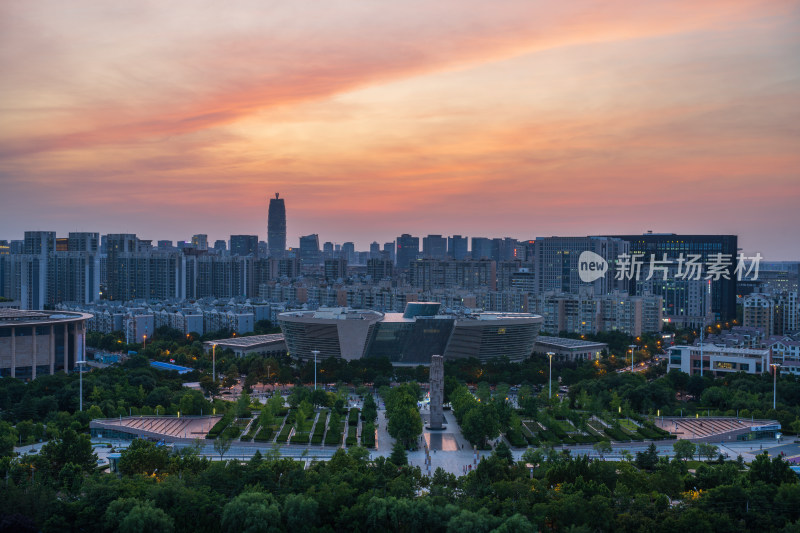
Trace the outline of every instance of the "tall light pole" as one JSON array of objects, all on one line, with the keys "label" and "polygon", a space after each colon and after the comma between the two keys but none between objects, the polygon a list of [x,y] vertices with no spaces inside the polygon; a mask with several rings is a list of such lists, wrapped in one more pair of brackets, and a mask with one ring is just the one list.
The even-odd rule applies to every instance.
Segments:
[{"label": "tall light pole", "polygon": [[320,352],[319,350],[312,350],[312,354],[314,355],[314,390],[318,389],[317,388],[317,357]]},{"label": "tall light pole", "polygon": [[770,366],[773,367],[774,382],[773,395],[773,410],[777,409],[776,408],[776,384],[777,372],[781,365],[777,363],[771,363]]},{"label": "tall light pole", "polygon": [[634,351],[637,347],[637,345],[633,344],[628,346],[631,350],[631,372],[635,371],[634,370]]},{"label": "tall light pole", "polygon": [[215,352],[216,344],[212,344],[212,379],[215,383],[216,381],[215,366]]},{"label": "tall light pole", "polygon": [[82,379],[83,371],[83,366],[85,362],[85,330],[84,330],[82,351],[81,356],[79,361],[76,361],[76,364],[80,365],[79,372],[79,411],[82,411],[83,395]]},{"label": "tall light pole", "polygon": [[703,377],[704,365],[703,355],[704,346],[704,341],[705,317],[704,316],[701,329],[700,340],[700,376]]},{"label": "tall light pole", "polygon": [[547,352],[547,354],[549,358],[549,396],[551,399],[552,395],[552,359],[554,355],[554,352]]}]

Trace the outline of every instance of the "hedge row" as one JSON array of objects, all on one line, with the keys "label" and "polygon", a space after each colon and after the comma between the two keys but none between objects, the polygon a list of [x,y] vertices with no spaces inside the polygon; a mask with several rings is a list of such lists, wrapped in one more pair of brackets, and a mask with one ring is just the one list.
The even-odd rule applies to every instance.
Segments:
[{"label": "hedge row", "polygon": [[326,424],[328,417],[328,410],[323,410],[320,414],[317,420],[311,440],[311,444],[321,444],[325,430]]},{"label": "hedge row", "polygon": [[290,440],[292,444],[308,444],[309,440],[309,432],[297,432],[292,436]]},{"label": "hedge row", "polygon": [[362,435],[361,437],[362,445],[368,448],[374,448],[376,443],[375,440],[375,427],[373,423],[366,422],[362,426]]},{"label": "hedge row", "polygon": [[355,425],[350,425],[348,430],[348,434],[346,438],[346,442],[345,442],[348,447],[357,445],[357,434],[356,436],[357,429]]},{"label": "hedge row", "polygon": [[337,427],[330,426],[324,440],[325,445],[337,445],[341,444],[342,440],[342,434],[344,426],[344,422],[340,422]]},{"label": "hedge row", "polygon": [[254,441],[259,442],[267,442],[271,441],[274,434],[274,428],[267,426],[263,426],[259,431],[254,438]]},{"label": "hedge row", "polygon": [[[527,441],[522,432],[514,429],[509,429],[505,435],[508,441],[515,447],[524,447],[527,445]],[[363,431],[362,433],[362,439],[363,437]]]},{"label": "hedge row", "polygon": [[357,408],[353,408],[349,410],[348,419],[348,425],[353,426],[357,426],[360,413],[360,410],[356,409]]},{"label": "hedge row", "polygon": [[226,414],[214,425],[208,433],[206,437],[208,439],[216,439],[219,435],[233,420],[233,415]]}]

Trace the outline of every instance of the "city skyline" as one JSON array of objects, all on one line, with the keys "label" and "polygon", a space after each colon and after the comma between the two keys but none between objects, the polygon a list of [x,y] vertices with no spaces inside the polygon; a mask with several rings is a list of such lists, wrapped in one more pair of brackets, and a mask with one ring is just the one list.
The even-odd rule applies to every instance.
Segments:
[{"label": "city skyline", "polygon": [[373,5],[344,2],[322,10],[314,3],[269,6],[254,2],[216,8],[192,3],[115,5],[33,2],[0,6],[2,129],[0,133],[0,239],[21,239],[25,230],[124,232],[154,239],[189,240],[194,233],[207,233],[210,240],[252,233],[267,241],[267,200],[278,190],[288,203],[287,246],[298,246],[300,236],[318,232],[321,242],[354,241],[359,249],[393,240],[402,233],[527,238],[621,233],[736,234],[745,253],[759,252],[768,260],[791,260],[800,257],[796,207],[800,192],[798,141],[800,17],[796,2],[740,0],[687,3],[574,2],[564,6],[505,1],[502,8],[478,2]]}]

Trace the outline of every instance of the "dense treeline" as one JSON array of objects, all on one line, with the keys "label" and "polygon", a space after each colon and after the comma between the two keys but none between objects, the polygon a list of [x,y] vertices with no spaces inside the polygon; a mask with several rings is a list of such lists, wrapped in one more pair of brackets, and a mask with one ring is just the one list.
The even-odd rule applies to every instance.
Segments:
[{"label": "dense treeline", "polygon": [[530,449],[517,464],[502,446],[473,471],[458,478],[439,469],[429,479],[417,468],[405,466],[403,452],[369,461],[367,450],[357,447],[338,451],[332,459],[304,469],[301,462],[258,454],[248,462],[206,460],[190,447],[175,454],[146,441],[136,441],[120,459],[121,477],[93,472],[87,440],[68,432],[42,449],[42,456],[2,467],[8,474],[0,505],[0,519],[7,529],[17,531],[154,531],[198,533],[224,531],[608,531],[797,531],[800,527],[800,486],[785,461],[761,455],[748,468],[739,461],[699,463],[692,474],[686,461],[659,459],[642,452],[636,459],[618,462],[594,461],[551,450]]}]

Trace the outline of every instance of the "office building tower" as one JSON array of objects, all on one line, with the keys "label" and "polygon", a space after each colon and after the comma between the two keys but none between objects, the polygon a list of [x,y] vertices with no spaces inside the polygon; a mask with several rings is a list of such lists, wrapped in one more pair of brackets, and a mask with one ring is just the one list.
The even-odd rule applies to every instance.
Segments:
[{"label": "office building tower", "polygon": [[373,282],[393,277],[393,263],[390,259],[378,257],[367,260],[367,275],[371,278]]},{"label": "office building tower", "polygon": [[279,199],[279,193],[275,193],[275,198],[270,199],[268,215],[268,237],[269,255],[278,258],[283,257],[286,249],[286,240],[287,230],[286,213],[284,199]]},{"label": "office building tower", "polygon": [[231,235],[230,240],[230,251],[231,255],[244,256],[252,255],[255,256],[258,252],[258,235]]},{"label": "office building tower", "polygon": [[55,250],[59,252],[65,252],[69,250],[68,245],[68,238],[63,237],[60,237],[56,238],[56,248]]},{"label": "office building tower", "polygon": [[407,269],[410,262],[416,260],[419,254],[419,238],[408,234],[404,234],[397,238],[396,254],[397,260],[396,264],[399,269]]},{"label": "office building tower", "polygon": [[269,255],[269,250],[267,242],[263,241],[259,241],[258,243],[258,247],[257,248],[259,257],[268,257]]},{"label": "office building tower", "polygon": [[388,242],[383,244],[383,252],[389,255],[386,256],[392,261],[393,265],[396,260],[396,256],[395,243],[393,242]]},{"label": "office building tower", "polygon": [[208,250],[208,238],[206,234],[197,234],[192,236],[191,242],[193,247],[198,250],[204,251]]},{"label": "office building tower", "polygon": [[[671,281],[677,272],[677,261],[681,256],[685,259],[692,255],[699,256],[699,261],[705,265],[710,262],[719,254],[730,261],[730,267],[726,271],[727,280],[724,275],[717,280],[711,280],[711,309],[717,321],[730,321],[736,318],[737,275],[733,272],[737,264],[738,240],[737,235],[688,235],[647,233],[642,235],[617,235],[612,237],[628,242],[631,255],[639,256],[645,265],[649,265],[652,256],[660,262],[664,257],[674,265],[665,282],[652,286],[653,293],[664,297],[665,307],[664,316],[680,315],[680,308],[670,307],[673,299],[669,293],[685,290]],[[633,294],[640,294],[639,288],[635,280],[631,280],[628,290]],[[700,279],[705,279],[706,273],[705,268]]]},{"label": "office building tower", "polygon": [[214,246],[214,250],[220,253],[227,251],[227,243],[225,240],[219,239],[215,241]]},{"label": "office building tower", "polygon": [[334,243],[328,241],[323,244],[323,259],[332,259],[335,257],[334,252]]},{"label": "office building tower", "polygon": [[463,237],[460,235],[453,235],[452,237],[448,237],[447,252],[448,257],[458,260],[464,260],[468,254],[468,237]]},{"label": "office building tower", "polygon": [[51,308],[60,303],[69,302],[87,304],[100,299],[100,254],[95,252],[70,252],[51,253],[47,263],[47,282],[46,305]]},{"label": "office building tower", "polygon": [[303,266],[312,266],[320,264],[320,257],[319,238],[317,233],[305,236],[301,236],[299,249],[301,262]]},{"label": "office building tower", "polygon": [[447,239],[439,235],[429,235],[423,238],[423,257],[430,259],[437,259],[444,260],[447,254]]},{"label": "office building tower", "polygon": [[47,231],[26,231],[24,234],[24,249],[23,253],[31,255],[46,255],[56,250],[56,236],[55,232]]},{"label": "office building tower", "polygon": [[24,253],[24,240],[11,240],[9,244],[9,250],[11,254],[20,254]]},{"label": "office building tower", "polygon": [[370,258],[376,258],[380,257],[380,246],[378,242],[374,241],[370,244],[369,257]]},{"label": "office building tower", "polygon": [[89,232],[70,232],[68,235],[68,251],[75,252],[99,252],[99,233]]},{"label": "office building tower", "polygon": [[346,242],[342,244],[341,253],[341,257],[345,259],[348,263],[352,264],[356,263],[355,251],[355,247],[353,242]]},{"label": "office building tower", "polygon": [[337,258],[335,259],[326,259],[324,262],[324,277],[327,282],[333,282],[337,280],[347,278],[347,267],[348,261],[344,258]]},{"label": "office building tower", "polygon": [[492,243],[491,239],[478,237],[473,237],[471,241],[471,257],[473,260],[486,259],[490,259],[492,256]]},{"label": "office building tower", "polygon": [[173,249],[173,241],[169,240],[158,240],[157,243],[157,248],[162,251],[168,251]]},{"label": "office building tower", "polygon": [[[617,258],[629,252],[628,243],[622,239],[607,237],[548,237],[535,239],[535,271],[539,293],[551,291],[576,294],[590,287],[597,296],[617,290],[627,289],[625,281],[615,279]],[[591,282],[582,282],[579,273],[579,259],[582,253],[587,251],[595,253],[607,262],[608,268],[604,275]]]}]

